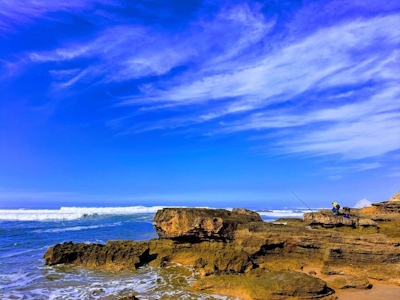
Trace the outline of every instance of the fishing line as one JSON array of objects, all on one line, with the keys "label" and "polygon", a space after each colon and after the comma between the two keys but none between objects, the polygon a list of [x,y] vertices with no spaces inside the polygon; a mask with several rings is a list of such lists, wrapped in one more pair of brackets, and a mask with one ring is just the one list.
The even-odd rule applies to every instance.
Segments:
[{"label": "fishing line", "polygon": [[288,189],[288,190],[296,196],[312,213],[313,218],[314,217],[314,213],[313,211],[301,198],[295,194],[292,190]]}]

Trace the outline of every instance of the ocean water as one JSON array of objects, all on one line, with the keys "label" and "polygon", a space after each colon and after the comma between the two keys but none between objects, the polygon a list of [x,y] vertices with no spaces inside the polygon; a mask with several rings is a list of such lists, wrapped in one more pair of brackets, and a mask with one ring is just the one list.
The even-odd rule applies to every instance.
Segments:
[{"label": "ocean water", "polygon": [[[155,212],[163,207],[154,207],[135,206],[131,207],[63,207],[59,209],[0,209],[0,299],[116,299],[123,296],[134,295],[141,299],[235,299],[230,297],[201,293],[189,292],[187,288],[199,275],[192,269],[177,265],[164,268],[153,268],[146,266],[134,271],[117,272],[88,270],[84,268],[65,266],[46,267],[43,256],[48,248],[58,243],[69,242],[99,243],[104,244],[109,240],[146,240],[158,237],[152,223]],[[282,209],[278,210],[259,211],[264,221],[272,221],[282,217],[302,217],[304,210]]]}]

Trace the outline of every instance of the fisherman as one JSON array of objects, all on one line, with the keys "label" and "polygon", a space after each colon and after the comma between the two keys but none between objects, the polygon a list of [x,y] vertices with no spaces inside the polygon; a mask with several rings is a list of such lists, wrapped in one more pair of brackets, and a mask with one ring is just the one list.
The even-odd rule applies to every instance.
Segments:
[{"label": "fisherman", "polygon": [[332,212],[337,215],[339,214],[340,205],[336,202],[332,202],[333,208],[332,207]]}]

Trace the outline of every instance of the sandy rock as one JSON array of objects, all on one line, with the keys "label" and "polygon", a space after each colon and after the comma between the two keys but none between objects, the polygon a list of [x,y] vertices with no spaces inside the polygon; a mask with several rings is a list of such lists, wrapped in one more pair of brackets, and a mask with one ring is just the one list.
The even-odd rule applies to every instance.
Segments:
[{"label": "sandy rock", "polygon": [[238,216],[242,215],[243,216],[247,216],[250,218],[247,222],[247,219],[239,222],[241,223],[246,222],[244,223],[253,222],[263,222],[263,221],[260,215],[254,211],[243,208],[233,208],[232,211],[233,214],[234,212]]},{"label": "sandy rock", "polygon": [[400,215],[400,191],[391,197],[390,201],[385,201],[377,203],[372,203],[372,207],[368,209],[366,208],[361,210],[361,213],[364,214],[370,215],[375,214],[373,215],[382,214],[389,214]]},{"label": "sandy rock", "polygon": [[329,282],[329,286],[335,289],[368,289],[372,288],[372,284],[370,283],[366,277],[344,277],[342,278],[338,278],[333,280]]},{"label": "sandy rock", "polygon": [[362,226],[367,227],[367,226],[376,227],[378,226],[376,222],[370,219],[363,218],[359,218],[361,219],[358,219],[358,223],[357,224],[358,226]]},{"label": "sandy rock", "polygon": [[336,215],[326,210],[322,210],[314,213],[305,213],[303,216],[303,221],[311,225],[318,225],[327,228],[346,226],[355,228],[360,226],[367,227],[371,227],[378,229],[377,223],[370,219],[364,218],[360,218],[352,216],[350,218],[346,218],[342,215]]},{"label": "sandy rock", "polygon": [[395,201],[390,201],[377,203],[373,203],[372,206],[375,207],[376,207],[380,214],[400,214],[400,201],[394,200]]},{"label": "sandy rock", "polygon": [[217,293],[222,291],[226,294],[244,299],[287,299],[293,297],[297,297],[294,299],[315,299],[331,295],[334,292],[328,288],[326,282],[320,279],[298,272],[286,270],[276,271],[263,271],[258,269],[251,272],[246,276],[242,278],[238,276],[227,275],[215,277],[206,277],[192,284],[191,289],[196,290],[209,290]]},{"label": "sandy rock", "polygon": [[322,212],[306,213],[303,216],[304,223],[305,222],[311,225],[320,225],[324,227],[328,227],[329,228],[337,226],[356,226],[356,224],[357,220],[353,218],[349,219],[344,217],[340,215],[336,215],[329,211],[320,211]]},{"label": "sandy rock", "polygon": [[167,238],[185,242],[187,241],[191,242],[212,240],[227,241],[232,240],[238,224],[253,222],[262,222],[261,218],[257,213],[242,209],[235,209],[232,211],[221,209],[204,209],[182,208],[165,208],[156,212],[154,219],[154,226],[156,231],[160,238]]},{"label": "sandy rock", "polygon": [[393,196],[391,197],[390,202],[393,202],[400,201],[400,191],[398,192]]},{"label": "sandy rock", "polygon": [[149,245],[138,242],[126,241],[109,241],[106,245],[96,244],[74,243],[70,242],[68,243],[58,244],[48,249],[44,256],[47,265],[68,264],[84,266],[92,268],[96,268],[100,267],[104,269],[114,270],[131,269],[135,269],[148,262],[149,260]]},{"label": "sandy rock", "polygon": [[[245,299],[276,299],[266,297],[269,288],[277,294],[268,294],[268,297],[296,297],[302,300],[304,290],[303,279],[308,282],[310,276],[298,278],[297,274],[288,273],[282,269],[299,270],[303,265],[320,266],[322,274],[339,274],[357,276],[365,276],[372,279],[400,285],[400,239],[397,235],[400,219],[392,218],[382,223],[387,233],[393,234],[393,239],[381,234],[372,234],[366,229],[354,230],[353,228],[374,227],[376,223],[368,219],[353,216],[349,219],[326,213],[305,214],[304,220],[330,225],[311,229],[306,221],[297,220],[284,226],[277,226],[267,222],[258,221],[257,216],[242,210],[237,211],[198,209],[163,209],[155,215],[155,227],[161,238],[143,242],[125,241],[111,241],[104,245],[97,244],[69,243],[59,244],[49,248],[45,255],[46,265],[63,264],[79,265],[91,268],[98,268],[115,270],[134,269],[144,264],[156,267],[166,266],[171,263],[178,263],[195,267],[203,276],[215,275],[212,280],[200,281],[198,289],[216,289],[218,294],[229,294],[230,287]],[[286,282],[290,282],[294,286],[286,296],[279,296],[280,290],[287,289]],[[358,287],[366,285],[347,281],[341,286]],[[315,286],[317,291],[322,287],[318,282],[311,281],[307,286]],[[292,278],[300,279],[299,287],[291,282]],[[277,286],[270,286],[271,278],[277,279]],[[266,275],[266,271],[278,272],[276,276]],[[260,276],[265,281],[259,282]],[[224,278],[230,278],[225,283]]]}]

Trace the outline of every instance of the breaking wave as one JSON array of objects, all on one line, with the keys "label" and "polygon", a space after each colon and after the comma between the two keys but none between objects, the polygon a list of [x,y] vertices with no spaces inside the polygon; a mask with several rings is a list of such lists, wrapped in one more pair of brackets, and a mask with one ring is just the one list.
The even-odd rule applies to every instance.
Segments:
[{"label": "breaking wave", "polygon": [[37,221],[60,220],[74,220],[89,217],[95,217],[105,215],[130,215],[148,213],[155,213],[165,206],[153,206],[149,207],[143,206],[131,206],[129,207],[62,207],[59,209],[0,209],[0,220],[17,221]]},{"label": "breaking wave", "polygon": [[267,211],[257,211],[263,219],[267,219],[272,218],[270,219],[285,218],[302,218],[304,213],[308,211],[298,210],[269,210]]}]

